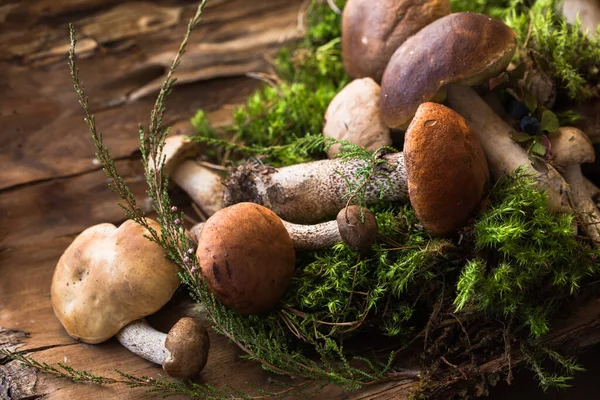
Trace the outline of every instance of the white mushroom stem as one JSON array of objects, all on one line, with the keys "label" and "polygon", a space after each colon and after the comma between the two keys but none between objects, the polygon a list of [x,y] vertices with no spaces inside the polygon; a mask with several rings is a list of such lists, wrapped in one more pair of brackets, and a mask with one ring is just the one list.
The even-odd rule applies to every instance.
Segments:
[{"label": "white mushroom stem", "polygon": [[447,85],[447,104],[464,117],[477,135],[486,155],[491,174],[496,179],[504,175],[511,175],[518,167],[524,167],[526,171],[531,173],[537,178],[540,188],[546,191],[551,209],[557,212],[571,212],[568,193],[568,187],[564,179],[553,167],[549,165],[541,171],[535,169],[526,151],[517,143],[512,140],[508,134],[514,129],[497,115],[475,91],[469,87],[457,85]]},{"label": "white mushroom stem", "polygon": [[153,328],[143,319],[139,319],[128,324],[116,334],[117,340],[126,348],[135,354],[153,363],[161,365],[170,357],[170,353],[165,346],[167,334],[158,331]]},{"label": "white mushroom stem", "polygon": [[[308,251],[329,248],[338,243],[343,241],[340,235],[337,222],[335,220],[313,225],[302,225],[292,223],[282,220],[283,224],[287,230],[293,242],[295,249],[299,250]],[[190,231],[190,237],[197,243],[205,223],[197,223]]]},{"label": "white mushroom stem", "polygon": [[577,216],[581,222],[581,227],[594,243],[600,244],[600,212],[594,203],[588,191],[579,165],[573,165],[564,168],[563,176],[570,187],[570,195],[574,210],[577,212]]},{"label": "white mushroom stem", "polygon": [[191,159],[183,162],[175,168],[171,175],[171,180],[186,192],[197,206],[198,205],[207,216],[210,216],[218,210],[222,208],[222,200],[223,186],[221,182],[221,176],[208,168]]},{"label": "white mushroom stem", "polygon": [[[276,169],[262,166],[248,165],[240,167],[231,174],[225,184],[224,206],[248,201],[257,203],[269,208],[284,220],[296,223],[309,224],[335,217],[340,210],[347,205],[348,182],[358,183],[357,173],[362,169],[368,168],[369,161],[363,160],[344,161],[340,159],[314,161]],[[366,186],[364,199],[367,205],[383,201],[408,201],[408,194],[403,153],[394,153],[381,156],[386,162],[377,166],[373,175]]]}]

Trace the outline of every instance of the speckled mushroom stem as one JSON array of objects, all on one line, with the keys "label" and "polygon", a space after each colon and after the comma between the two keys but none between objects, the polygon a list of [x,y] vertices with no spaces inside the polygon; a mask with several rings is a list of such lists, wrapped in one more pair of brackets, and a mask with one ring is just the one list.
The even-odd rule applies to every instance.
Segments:
[{"label": "speckled mushroom stem", "polygon": [[589,237],[596,245],[600,244],[600,212],[594,203],[587,189],[584,176],[583,176],[579,165],[574,165],[564,168],[563,176],[570,187],[570,197],[573,204],[573,208],[578,211],[576,215],[581,222],[581,227]]},{"label": "speckled mushroom stem", "polygon": [[[359,160],[343,161],[339,159],[315,161],[276,169],[267,167],[242,166],[231,174],[225,184],[223,205],[226,206],[247,201],[258,203],[270,209],[283,219],[294,223],[309,224],[334,218],[339,211],[346,206],[348,190],[347,181],[356,181],[357,171],[368,166],[367,161]],[[381,156],[387,162],[376,167],[376,173],[367,185],[364,199],[367,205],[382,201],[408,201],[408,194],[403,153],[393,153]]]},{"label": "speckled mushroom stem", "polygon": [[486,155],[491,174],[496,179],[504,175],[511,175],[518,167],[523,167],[536,176],[540,187],[546,191],[551,209],[557,212],[571,212],[568,194],[568,186],[562,176],[552,166],[548,165],[546,170],[540,172],[534,168],[526,151],[510,138],[509,134],[513,129],[491,109],[489,105],[470,87],[458,85],[447,85],[447,104],[456,111],[463,116],[477,135]]},{"label": "speckled mushroom stem", "polygon": [[206,330],[200,322],[192,318],[184,317],[179,320],[167,334],[158,331],[152,327],[143,319],[136,320],[123,328],[115,336],[122,345],[135,354],[149,361],[162,366],[164,371],[170,376],[181,379],[189,379],[199,374],[207,362],[209,343],[209,338]]},{"label": "speckled mushroom stem", "polygon": [[167,334],[158,331],[153,328],[143,319],[139,319],[129,324],[119,331],[115,337],[123,346],[135,354],[147,360],[160,365],[169,357],[169,352],[165,346]]},{"label": "speckled mushroom stem", "polygon": [[[294,245],[294,249],[305,251],[318,250],[332,247],[336,243],[342,242],[337,222],[335,220],[312,225],[302,225],[292,223],[282,220],[283,224],[287,230]],[[192,227],[190,231],[190,237],[197,243],[204,224],[201,222]]]}]

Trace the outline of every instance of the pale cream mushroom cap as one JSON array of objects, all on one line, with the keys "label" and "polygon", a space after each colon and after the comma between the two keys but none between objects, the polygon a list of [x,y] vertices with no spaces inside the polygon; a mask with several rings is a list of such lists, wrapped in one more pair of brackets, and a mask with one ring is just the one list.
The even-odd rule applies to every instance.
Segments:
[{"label": "pale cream mushroom cap", "polygon": [[[70,336],[87,343],[99,343],[112,337],[126,325],[133,321],[158,311],[171,297],[180,283],[178,275],[179,267],[165,258],[165,253],[161,247],[144,236],[149,233],[133,220],[128,220],[118,228],[111,224],[106,223],[93,226],[82,232],[65,251],[56,266],[51,287],[51,302],[56,315]],[[160,226],[154,221],[147,219],[150,226],[160,233]]]},{"label": "pale cream mushroom cap", "polygon": [[578,128],[572,127],[560,127],[558,131],[548,135],[551,143],[551,151],[553,155],[553,159],[554,163],[564,168],[571,165],[578,165],[584,163],[592,163],[595,159],[595,150],[590,140],[586,134]]}]

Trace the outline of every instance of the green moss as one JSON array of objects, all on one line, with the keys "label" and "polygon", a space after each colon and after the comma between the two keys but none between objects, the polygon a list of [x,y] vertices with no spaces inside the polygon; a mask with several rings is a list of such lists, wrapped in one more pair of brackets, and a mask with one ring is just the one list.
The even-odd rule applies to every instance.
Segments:
[{"label": "green moss", "polygon": [[457,284],[456,308],[460,310],[466,307],[502,316],[513,315],[520,319],[522,323],[528,325],[531,335],[538,337],[549,331],[548,316],[553,310],[551,304],[556,296],[574,294],[583,279],[599,272],[599,266],[594,260],[599,253],[577,239],[573,234],[573,219],[571,215],[558,215],[549,211],[545,194],[536,189],[534,181],[518,172],[514,177],[498,184],[492,193],[492,206],[480,216],[474,226],[476,250],[485,258],[476,258],[468,262],[462,272]]}]

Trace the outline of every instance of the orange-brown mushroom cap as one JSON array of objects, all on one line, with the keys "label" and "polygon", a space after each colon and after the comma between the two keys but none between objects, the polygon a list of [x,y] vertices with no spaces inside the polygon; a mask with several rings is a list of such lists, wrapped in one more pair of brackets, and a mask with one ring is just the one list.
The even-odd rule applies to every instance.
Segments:
[{"label": "orange-brown mushroom cap", "polygon": [[239,203],[218,211],[206,221],[198,241],[197,255],[200,267],[211,291],[226,305],[233,308],[243,315],[258,314],[272,309],[284,294],[289,286],[295,269],[295,253],[292,241],[286,229],[278,216],[267,208],[253,203]]},{"label": "orange-brown mushroom cap", "polygon": [[384,120],[389,127],[396,128],[409,122],[419,105],[425,102],[443,100],[445,86],[450,83],[470,85],[478,84],[502,72],[508,65],[516,49],[516,33],[502,22],[481,14],[473,13],[454,13],[436,20],[405,41],[394,53],[387,66],[382,79],[381,88],[381,105]]},{"label": "orange-brown mushroom cap", "polygon": [[425,229],[433,235],[445,236],[454,233],[458,228],[462,227],[480,206],[489,182],[489,172],[485,155],[478,140],[465,121],[458,113],[440,104],[428,102],[419,107],[406,133],[404,147],[405,164],[410,202]]},{"label": "orange-brown mushroom cap", "polygon": [[376,82],[380,82],[386,66],[395,50],[408,38],[433,21],[451,12],[449,0],[425,0],[421,1],[405,0],[349,0],[345,5],[342,18],[342,57],[345,70],[351,78],[372,77]]},{"label": "orange-brown mushroom cap", "polygon": [[[110,338],[131,322],[158,311],[171,297],[181,282],[178,276],[179,267],[165,258],[165,253],[161,247],[144,236],[149,233],[135,221],[128,220],[118,228],[108,223],[96,225],[83,231],[64,252],[55,269],[51,287],[51,302],[56,315],[70,336],[87,343],[99,343]],[[149,225],[160,233],[160,226],[154,221],[148,219]]]}]

